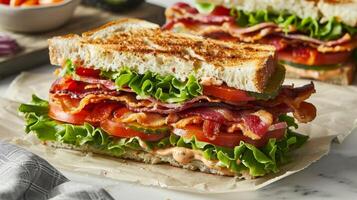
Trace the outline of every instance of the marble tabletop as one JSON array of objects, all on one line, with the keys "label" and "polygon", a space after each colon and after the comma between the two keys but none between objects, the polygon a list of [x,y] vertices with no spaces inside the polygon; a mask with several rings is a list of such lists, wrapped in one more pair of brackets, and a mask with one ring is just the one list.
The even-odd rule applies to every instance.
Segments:
[{"label": "marble tabletop", "polygon": [[[138,184],[132,183],[121,182],[109,179],[84,175],[66,171],[63,172],[68,178],[75,181],[82,182],[105,187],[115,199],[124,199],[128,200],[133,199],[164,199],[162,200],[190,199],[254,199],[258,200],[263,199],[287,199],[291,200],[300,199],[328,200],[337,199],[357,200],[357,129],[341,144],[334,143],[329,154],[306,169],[283,179],[264,188],[257,191],[223,194],[213,194],[207,195],[181,192],[158,188],[154,187],[142,186]],[[0,96],[3,96],[4,92],[16,75],[0,80]],[[50,73],[54,70],[48,64],[30,71],[38,73]],[[172,4],[172,0],[166,1],[152,0],[151,2],[166,6]]]}]

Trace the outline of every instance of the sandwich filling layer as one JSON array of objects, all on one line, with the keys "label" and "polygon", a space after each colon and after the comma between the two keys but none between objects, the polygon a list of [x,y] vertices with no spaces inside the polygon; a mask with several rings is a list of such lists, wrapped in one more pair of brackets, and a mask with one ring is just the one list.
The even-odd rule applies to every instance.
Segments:
[{"label": "sandwich filling layer", "polygon": [[[301,87],[285,86],[280,86],[282,81],[278,79],[280,69],[276,69],[275,77],[271,84],[266,87],[266,94],[254,93],[227,87],[225,83],[215,84],[203,82],[192,75],[185,81],[180,81],[169,75],[164,76],[149,72],[141,74],[122,66],[121,71],[114,72],[85,67],[68,60],[64,66],[58,71],[60,77],[53,84],[50,90],[50,98],[48,102],[34,96],[31,104],[22,104],[19,109],[26,116],[26,131],[36,133],[39,139],[45,141],[51,141],[78,146],[86,145],[113,156],[124,157],[128,151],[145,152],[149,154],[163,156],[170,156],[178,163],[185,164],[195,161],[199,161],[209,168],[218,170],[225,175],[239,175],[247,172],[252,176],[262,176],[271,172],[277,172],[280,166],[290,160],[289,155],[292,150],[299,147],[307,140],[307,136],[301,135],[293,131],[297,126],[295,119],[306,124],[316,117],[316,109],[312,104],[305,102],[315,90],[312,83]],[[288,116],[290,112],[294,117]]]},{"label": "sandwich filling layer", "polygon": [[[171,30],[178,32],[187,32],[221,40],[236,41],[251,43],[269,44],[275,46],[280,63],[290,62],[289,67],[302,66],[311,70],[316,70],[316,66],[321,70],[331,71],[331,66],[339,67],[352,66],[348,64],[357,59],[356,55],[357,39],[357,28],[345,24],[334,18],[322,23],[318,19],[314,19],[310,17],[302,18],[288,12],[276,13],[266,10],[246,11],[235,8],[229,8],[222,6],[206,3],[198,4],[194,7],[184,3],[177,3],[166,11],[167,22],[162,29]],[[317,79],[326,79],[323,77],[317,77]],[[304,76],[303,70],[302,72],[301,76]],[[335,76],[339,75],[338,71]]]}]

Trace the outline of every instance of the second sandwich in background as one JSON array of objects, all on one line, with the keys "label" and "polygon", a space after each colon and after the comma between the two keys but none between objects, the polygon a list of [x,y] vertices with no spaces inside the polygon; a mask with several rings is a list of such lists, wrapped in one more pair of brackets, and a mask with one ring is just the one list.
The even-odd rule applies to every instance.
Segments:
[{"label": "second sandwich in background", "polygon": [[357,1],[323,1],[291,0],[287,1],[277,0],[234,1],[212,0],[200,0],[194,7],[184,3],[178,3],[166,10],[167,24],[162,28],[178,32],[187,32],[221,40],[239,41],[243,42],[269,44],[274,46],[278,52],[279,62],[284,65],[287,70],[287,77],[298,78],[306,78],[344,85],[351,84],[353,80],[357,54]]}]

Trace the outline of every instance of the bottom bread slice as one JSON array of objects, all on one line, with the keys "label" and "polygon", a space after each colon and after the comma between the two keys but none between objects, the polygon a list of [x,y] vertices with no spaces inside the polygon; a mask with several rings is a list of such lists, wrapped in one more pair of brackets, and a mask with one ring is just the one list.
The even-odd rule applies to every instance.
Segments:
[{"label": "bottom bread slice", "polygon": [[240,174],[234,173],[223,167],[217,167],[213,168],[206,165],[203,161],[194,159],[186,164],[178,162],[174,159],[172,155],[160,155],[153,153],[140,150],[126,149],[124,154],[120,155],[121,156],[114,155],[108,151],[98,149],[89,145],[85,145],[79,146],[57,142],[46,142],[44,144],[55,148],[59,148],[75,150],[87,153],[91,152],[92,153],[110,156],[125,159],[142,162],[149,164],[168,164],[175,167],[212,174],[228,176],[235,176],[241,179],[252,179],[253,177],[249,175],[248,171]]},{"label": "bottom bread slice", "polygon": [[312,79],[321,81],[334,84],[343,85],[348,85],[352,84],[354,76],[355,70],[355,66],[353,63],[349,63],[337,69],[325,70],[309,70],[297,68],[286,64],[283,65],[286,69],[286,77],[291,78],[301,78]]}]

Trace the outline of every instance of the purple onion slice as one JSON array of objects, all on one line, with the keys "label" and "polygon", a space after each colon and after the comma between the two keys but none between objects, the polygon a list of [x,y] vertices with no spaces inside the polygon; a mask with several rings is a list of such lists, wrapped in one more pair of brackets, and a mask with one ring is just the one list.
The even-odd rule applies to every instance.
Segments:
[{"label": "purple onion slice", "polygon": [[16,40],[11,38],[8,36],[4,35],[0,35],[0,56],[8,55],[17,53],[21,48],[20,47],[16,41]]}]

